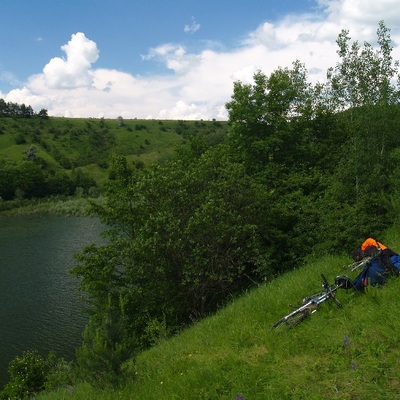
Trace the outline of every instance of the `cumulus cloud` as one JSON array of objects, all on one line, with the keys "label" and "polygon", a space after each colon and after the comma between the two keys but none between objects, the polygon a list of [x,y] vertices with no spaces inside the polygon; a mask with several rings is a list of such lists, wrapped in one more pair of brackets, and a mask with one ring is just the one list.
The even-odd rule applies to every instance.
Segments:
[{"label": "cumulus cloud", "polygon": [[72,35],[71,40],[60,48],[66,53],[66,58],[55,57],[44,67],[43,72],[46,83],[50,88],[73,88],[92,85],[93,77],[90,69],[93,63],[97,61],[99,54],[96,43],[91,40],[87,39],[84,33],[79,32]]},{"label": "cumulus cloud", "polygon": [[[335,42],[342,28],[349,29],[352,40],[374,42],[379,21],[383,19],[391,31],[391,36],[394,42],[393,56],[399,55],[400,31],[400,4],[395,0],[382,0],[378,2],[366,2],[362,0],[318,0],[318,7],[314,13],[289,15],[276,21],[263,21],[250,32],[236,48],[221,50],[207,44],[202,49],[194,51],[180,43],[166,43],[154,46],[141,58],[144,63],[158,63],[165,67],[166,72],[147,76],[134,75],[113,69],[96,68],[95,64],[100,55],[96,43],[80,32],[74,34],[68,43],[61,47],[65,58],[56,57],[50,60],[41,73],[30,77],[21,88],[11,91],[3,96],[8,101],[31,104],[34,109],[47,108],[50,115],[58,116],[115,118],[120,115],[126,118],[209,119],[225,119],[227,115],[224,105],[231,97],[234,81],[251,82],[255,71],[260,70],[268,75],[278,67],[290,67],[296,59],[304,63],[309,71],[309,79],[314,82],[325,80],[327,69],[337,63],[337,46]],[[194,19],[185,29],[188,33],[198,30],[200,26]]]}]

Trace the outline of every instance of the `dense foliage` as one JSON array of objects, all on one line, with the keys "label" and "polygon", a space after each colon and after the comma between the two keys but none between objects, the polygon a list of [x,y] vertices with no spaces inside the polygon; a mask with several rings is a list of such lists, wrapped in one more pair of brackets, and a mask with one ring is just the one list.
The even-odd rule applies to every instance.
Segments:
[{"label": "dense foliage", "polygon": [[307,71],[299,61],[294,62],[292,69],[280,68],[268,77],[260,71],[254,75],[254,84],[235,83],[232,99],[227,105],[230,129],[226,142],[213,146],[206,145],[202,140],[192,140],[190,147],[162,165],[140,171],[131,169],[123,157],[115,157],[104,203],[93,207],[94,212],[109,226],[107,245],[87,247],[78,257],[78,264],[72,272],[81,279],[82,289],[87,293],[91,318],[80,353],[79,361],[87,377],[93,367],[115,377],[120,373],[119,365],[126,357],[185,326],[192,321],[212,313],[234,296],[253,286],[297,265],[311,252],[348,251],[367,235],[378,236],[389,225],[398,188],[398,170],[391,167],[399,155],[398,115],[399,109],[398,64],[392,60],[389,31],[381,21],[377,32],[379,48],[375,51],[367,42],[362,49],[357,42],[350,46],[348,31],[343,31],[338,38],[340,62],[328,72],[328,83],[312,85],[307,80]]}]

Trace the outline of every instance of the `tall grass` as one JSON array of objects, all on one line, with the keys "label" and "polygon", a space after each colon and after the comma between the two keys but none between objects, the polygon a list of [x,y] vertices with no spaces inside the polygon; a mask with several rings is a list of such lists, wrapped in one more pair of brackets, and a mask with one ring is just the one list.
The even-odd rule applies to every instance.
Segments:
[{"label": "tall grass", "polygon": [[89,203],[87,198],[81,197],[70,197],[58,196],[56,197],[37,199],[20,199],[4,202],[0,202],[0,215],[16,215],[49,214],[58,215],[81,216],[89,215]]},{"label": "tall grass", "polygon": [[[400,280],[392,279],[384,289],[371,288],[365,294],[341,290],[337,296],[344,307],[340,309],[332,302],[323,303],[318,311],[294,329],[280,331],[270,328],[274,322],[291,310],[290,304],[296,305],[306,295],[314,292],[321,287],[320,273],[324,273],[330,281],[343,272],[342,266],[351,261],[346,257],[325,257],[303,267],[286,274],[236,300],[216,315],[202,321],[179,335],[143,353],[125,364],[126,385],[121,389],[97,390],[85,384],[40,397],[40,399],[163,399],[237,399],[241,397],[248,400],[285,399],[379,399],[398,398],[400,394],[400,357],[398,351],[400,344],[400,312],[398,304],[400,289]],[[390,237],[397,237],[393,230]]]}]

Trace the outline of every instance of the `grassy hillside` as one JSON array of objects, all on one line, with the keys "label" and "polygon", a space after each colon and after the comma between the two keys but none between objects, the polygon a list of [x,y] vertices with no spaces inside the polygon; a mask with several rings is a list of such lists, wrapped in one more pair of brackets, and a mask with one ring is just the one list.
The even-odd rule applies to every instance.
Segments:
[{"label": "grassy hillside", "polygon": [[211,121],[180,121],[142,120],[80,119],[56,118],[43,119],[37,118],[23,118],[1,117],[0,122],[0,160],[17,161],[24,159],[24,151],[33,144],[38,150],[37,156],[44,160],[49,171],[63,169],[70,171],[74,168],[79,168],[88,173],[92,176],[100,187],[108,176],[108,167],[112,154],[124,155],[131,163],[147,165],[154,162],[159,162],[173,154],[177,147],[188,143],[188,137],[196,135],[201,136],[210,144],[215,144],[225,136],[227,128],[227,122]]},{"label": "grassy hillside", "polygon": [[[341,291],[337,295],[344,308],[339,310],[333,303],[324,303],[315,314],[294,329],[281,331],[271,329],[272,324],[291,309],[290,304],[296,305],[304,296],[320,288],[320,273],[324,273],[330,281],[337,275],[343,273],[342,266],[351,261],[347,256],[318,258],[304,267],[288,273],[234,301],[216,315],[202,321],[176,337],[165,341],[126,364],[127,385],[119,390],[96,390],[85,384],[37,397],[41,399],[136,399],[140,400],[179,399],[242,399],[253,400],[280,399],[377,399],[400,398],[400,365],[398,352],[400,347],[400,313],[399,302],[400,280],[392,279],[384,289],[370,289],[365,294]],[[386,243],[395,250],[400,251],[400,225],[387,233]]]}]

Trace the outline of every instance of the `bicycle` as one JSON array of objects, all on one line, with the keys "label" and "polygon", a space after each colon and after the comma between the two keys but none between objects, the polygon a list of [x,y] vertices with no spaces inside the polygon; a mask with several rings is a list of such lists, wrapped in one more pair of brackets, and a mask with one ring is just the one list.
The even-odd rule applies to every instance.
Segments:
[{"label": "bicycle", "polygon": [[276,322],[271,328],[278,328],[279,326],[286,325],[290,327],[293,327],[297,325],[312,314],[316,312],[320,304],[330,299],[332,299],[339,308],[343,308],[341,304],[336,298],[336,291],[340,288],[345,286],[341,280],[342,277],[339,276],[335,278],[335,283],[331,286],[325,276],[322,273],[321,275],[323,282],[323,290],[313,294],[303,299],[302,305]]}]

